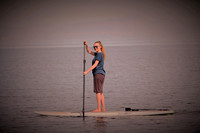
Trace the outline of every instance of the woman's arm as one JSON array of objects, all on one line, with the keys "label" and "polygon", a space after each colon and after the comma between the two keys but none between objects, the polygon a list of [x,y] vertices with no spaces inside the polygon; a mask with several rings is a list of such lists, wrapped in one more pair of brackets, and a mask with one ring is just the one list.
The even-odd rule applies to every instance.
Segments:
[{"label": "woman's arm", "polygon": [[95,56],[95,53],[90,50],[88,45],[86,41],[84,41],[84,45],[86,45],[87,52],[92,55]]},{"label": "woman's arm", "polygon": [[100,60],[96,60],[94,64],[86,71],[82,74],[85,75],[92,70],[98,65],[99,61]]}]

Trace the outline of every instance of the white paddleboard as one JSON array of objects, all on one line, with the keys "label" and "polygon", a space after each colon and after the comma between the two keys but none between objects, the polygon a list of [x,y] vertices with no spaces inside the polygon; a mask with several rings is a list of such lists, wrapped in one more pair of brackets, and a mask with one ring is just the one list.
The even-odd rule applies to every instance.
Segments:
[{"label": "white paddleboard", "polygon": [[[144,116],[159,115],[163,115],[174,114],[174,111],[170,110],[140,110],[136,111],[114,111],[98,112],[85,112],[85,116],[98,117],[110,117],[127,116]],[[40,115],[47,116],[58,116],[63,117],[61,116],[76,117],[82,117],[83,115],[83,113],[81,112],[63,112],[47,111],[35,111],[35,113]]]}]

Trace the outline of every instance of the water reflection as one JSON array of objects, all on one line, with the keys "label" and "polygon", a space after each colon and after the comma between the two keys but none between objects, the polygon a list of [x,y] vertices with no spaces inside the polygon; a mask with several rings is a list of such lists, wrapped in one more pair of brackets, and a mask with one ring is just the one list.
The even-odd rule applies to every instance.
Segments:
[{"label": "water reflection", "polygon": [[106,123],[103,117],[97,117],[96,120],[97,118],[95,126],[97,129],[98,133],[106,133]]}]

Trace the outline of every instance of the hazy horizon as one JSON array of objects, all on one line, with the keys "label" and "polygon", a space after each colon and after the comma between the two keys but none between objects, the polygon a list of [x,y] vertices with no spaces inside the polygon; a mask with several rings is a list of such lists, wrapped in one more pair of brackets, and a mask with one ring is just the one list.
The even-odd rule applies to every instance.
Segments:
[{"label": "hazy horizon", "polygon": [[41,1],[37,0],[33,1],[20,0],[16,1],[12,0],[1,2],[1,10],[0,14],[1,20],[0,25],[1,29],[0,34],[0,47],[28,47],[41,46],[47,47],[55,46],[53,47],[62,46],[78,46],[82,41],[86,40],[91,44],[97,40],[101,40],[105,45],[144,45],[161,44],[165,45],[178,43],[199,44],[200,40],[199,35],[200,35],[199,6],[196,1],[186,0],[163,1],[151,0],[100,0],[83,0],[85,1],[77,0],[74,1],[70,0],[60,0],[56,1],[52,0],[47,0]]}]

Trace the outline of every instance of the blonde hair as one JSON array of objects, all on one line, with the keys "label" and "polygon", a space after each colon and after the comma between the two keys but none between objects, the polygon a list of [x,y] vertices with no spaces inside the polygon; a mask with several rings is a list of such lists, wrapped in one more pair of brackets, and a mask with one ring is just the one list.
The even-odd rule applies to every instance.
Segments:
[{"label": "blonde hair", "polygon": [[98,43],[101,47],[101,50],[104,56],[104,61],[106,59],[106,55],[104,46],[102,45],[101,41],[97,41],[94,43]]}]

